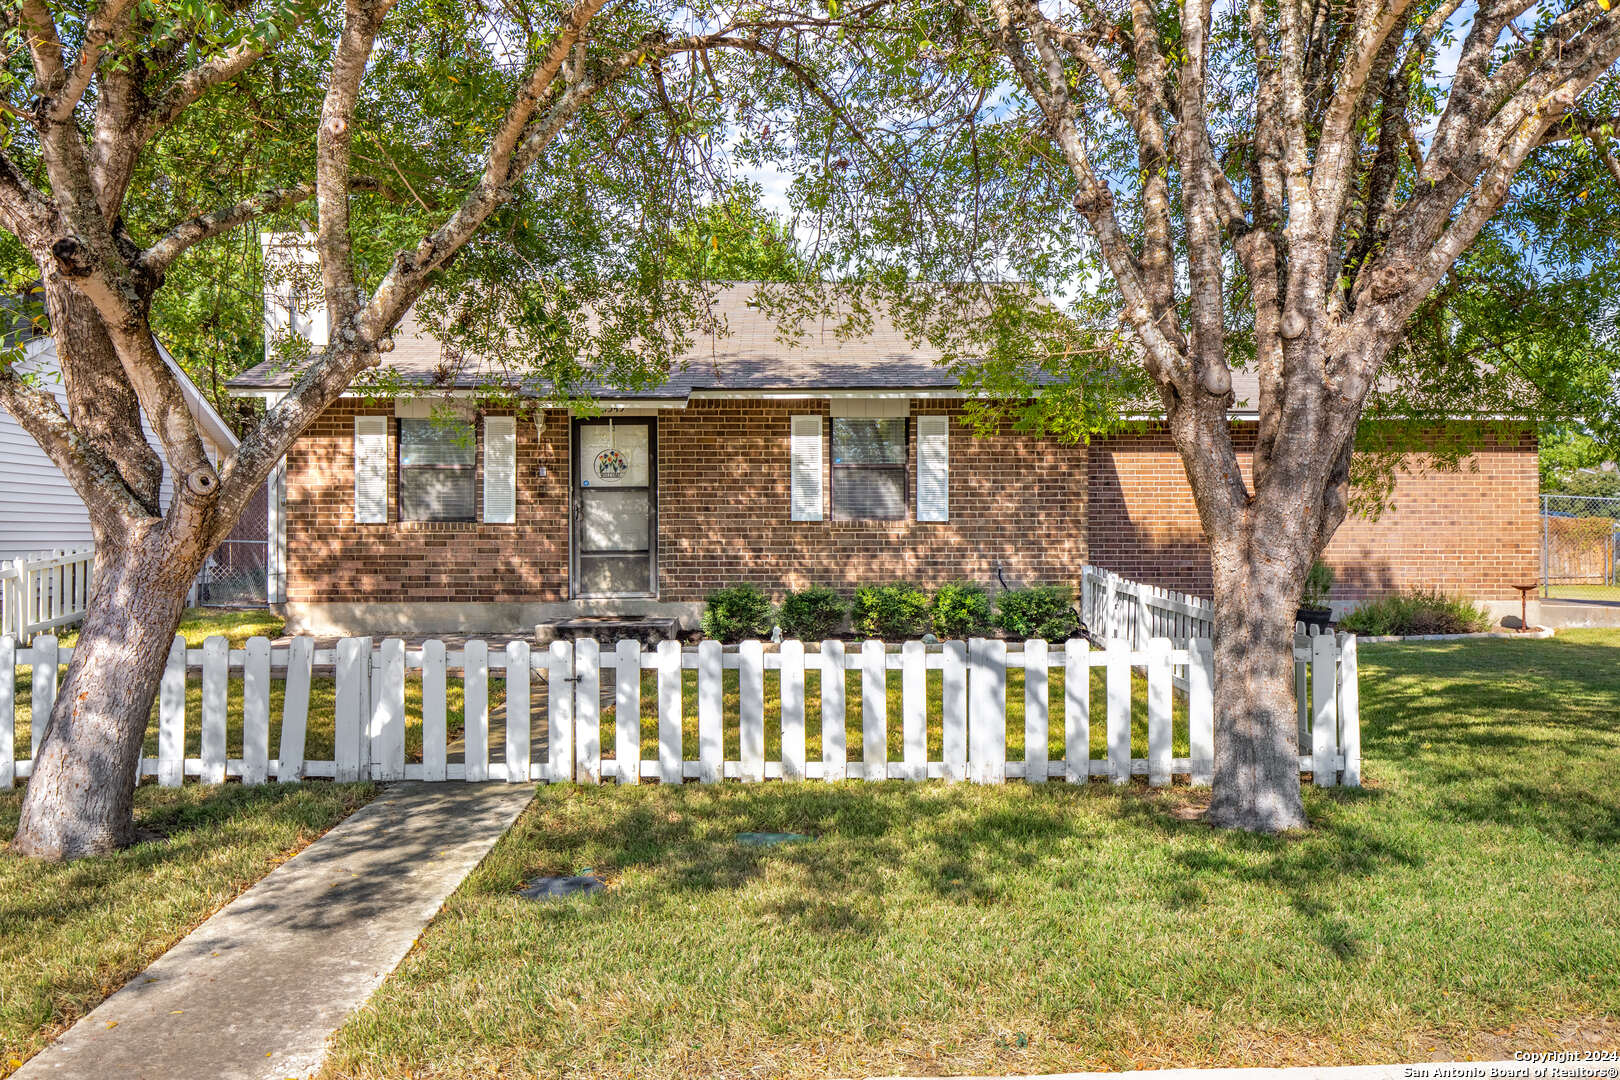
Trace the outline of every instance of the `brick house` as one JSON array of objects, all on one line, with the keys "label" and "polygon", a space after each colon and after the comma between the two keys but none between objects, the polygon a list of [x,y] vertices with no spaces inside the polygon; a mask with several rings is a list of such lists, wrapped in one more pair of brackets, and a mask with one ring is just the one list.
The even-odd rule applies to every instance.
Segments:
[{"label": "brick house", "polygon": [[[424,395],[381,402],[354,396],[337,402],[299,439],[274,478],[276,557],[272,585],[293,626],[306,632],[503,631],[576,614],[664,614],[693,621],[708,590],[748,580],[776,594],[817,583],[842,589],[905,578],[929,586],[958,578],[997,583],[1075,582],[1087,561],[1144,581],[1208,595],[1209,560],[1181,463],[1166,433],[1152,423],[1080,446],[1009,431],[979,438],[961,424],[962,394],[949,372],[880,318],[857,340],[814,330],[784,345],[773,322],[748,302],[749,286],[733,286],[717,299],[730,333],[696,340],[687,363],[653,391],[601,393],[601,416],[578,420],[557,409],[476,409],[453,388],[430,387],[441,355],[434,338],[407,324],[383,361]],[[1350,519],[1340,530],[1327,555],[1339,574],[1333,600],[1341,610],[1368,596],[1416,586],[1444,588],[1517,612],[1513,583],[1535,580],[1539,561],[1536,440],[1528,426],[1513,439],[1490,439],[1459,472],[1405,474],[1380,520]],[[290,376],[265,363],[232,381],[233,392],[274,399],[290,385]],[[1232,418],[1241,438],[1253,438],[1254,414],[1241,384]]]}]

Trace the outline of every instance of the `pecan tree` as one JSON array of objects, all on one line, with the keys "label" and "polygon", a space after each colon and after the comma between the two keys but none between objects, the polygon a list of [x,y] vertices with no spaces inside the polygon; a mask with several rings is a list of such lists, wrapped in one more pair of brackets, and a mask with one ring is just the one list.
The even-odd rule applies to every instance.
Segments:
[{"label": "pecan tree", "polygon": [[[743,18],[704,5],[638,0],[435,5],[404,0],[171,2],[21,0],[5,6],[4,152],[0,154],[0,224],[32,265],[66,390],[66,410],[9,354],[0,361],[0,399],[69,479],[89,510],[98,558],[82,630],[33,767],[12,849],[27,856],[67,858],[114,849],[131,841],[133,793],[152,701],[191,581],[298,433],[381,358],[401,317],[461,264],[481,261],[486,276],[565,284],[521,291],[569,376],[582,373],[582,357],[659,359],[691,318],[692,298],[657,272],[656,236],[726,178],[713,150],[731,84],[747,88],[768,112],[770,89],[804,75],[785,55],[796,21],[760,5]],[[155,345],[150,321],[168,269],[192,249],[268,217],[286,223],[313,216],[330,345],[300,361],[293,388],[248,427],[235,451],[211,461],[177,382]],[[160,503],[165,464],[173,496]],[[783,80],[758,72],[782,64]],[[203,199],[238,188],[212,207]],[[142,435],[143,414],[159,445]]]},{"label": "pecan tree", "polygon": [[[1370,393],[1414,314],[1502,205],[1520,168],[1543,143],[1609,123],[1582,112],[1582,100],[1620,58],[1620,17],[1602,0],[1548,6],[1520,0],[1420,4],[1407,0],[1258,0],[1219,9],[1209,0],[1111,6],[1086,0],[1056,10],[1025,0],[989,0],[987,8],[963,3],[964,25],[995,47],[1045,122],[1073,184],[1073,203],[1100,251],[1187,473],[1211,549],[1216,623],[1217,716],[1215,786],[1208,818],[1218,824],[1273,831],[1303,825],[1291,681],[1292,622],[1307,570],[1347,515],[1355,433]],[[1230,311],[1244,309],[1259,386],[1257,442],[1247,480],[1233,440]],[[1136,173],[1123,184],[1099,168],[1098,145],[1110,112],[1134,149]],[[1442,40],[1459,46],[1442,96],[1428,84]],[[1122,221],[1121,200],[1132,200],[1132,230]]]}]

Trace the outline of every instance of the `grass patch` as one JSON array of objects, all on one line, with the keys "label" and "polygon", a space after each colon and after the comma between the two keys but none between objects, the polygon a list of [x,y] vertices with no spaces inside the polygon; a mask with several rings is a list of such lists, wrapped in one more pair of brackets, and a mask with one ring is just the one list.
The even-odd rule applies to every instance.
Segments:
[{"label": "grass patch", "polygon": [[[338,1035],[324,1076],[789,1076],[1029,1072],[1184,1065],[1343,1064],[1503,1049],[1492,1034],[1514,1024],[1605,1024],[1620,1010],[1620,784],[1620,631],[1572,631],[1549,641],[1493,640],[1364,647],[1362,651],[1365,790],[1306,791],[1313,829],[1284,839],[1217,833],[1194,821],[1200,797],[1187,789],[821,783],[543,790],[535,805],[458,891],[403,965]],[[524,878],[590,867],[611,883],[605,895],[555,906],[526,905],[512,895]],[[817,842],[762,850],[732,843],[738,831],[812,833]]]},{"label": "grass patch", "polygon": [[[188,647],[200,648],[207,637],[218,635],[228,637],[231,648],[242,648],[250,637],[263,636],[274,639],[282,635],[286,619],[265,609],[234,609],[197,607],[186,609],[177,632],[186,638]],[[78,628],[68,629],[57,637],[62,647],[74,647],[78,638]]]},{"label": "grass patch", "polygon": [[[253,787],[188,785],[176,790],[144,785],[136,792],[136,825],[154,837],[112,856],[83,859],[69,864],[42,864],[0,853],[0,1075],[5,1075],[117,989],[206,918],[372,796],[372,784],[308,784]],[[22,794],[0,791],[0,840],[9,842],[17,826]]]},{"label": "grass patch", "polygon": [[1603,585],[1556,584],[1546,586],[1544,592],[1545,597],[1551,599],[1568,599],[1620,603],[1620,585]]}]

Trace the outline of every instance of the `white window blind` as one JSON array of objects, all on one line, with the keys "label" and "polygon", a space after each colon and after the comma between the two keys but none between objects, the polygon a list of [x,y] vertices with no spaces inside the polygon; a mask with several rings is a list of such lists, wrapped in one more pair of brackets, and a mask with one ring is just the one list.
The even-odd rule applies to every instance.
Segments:
[{"label": "white window blind", "polygon": [[949,520],[949,417],[939,415],[926,415],[917,417],[917,521],[922,522],[943,522]]},{"label": "white window blind", "polygon": [[818,415],[796,415],[791,418],[791,521],[819,521],[823,519],[823,496],[822,483],[823,461],[823,418]]},{"label": "white window blind", "polygon": [[383,416],[360,416],[355,418],[355,522],[360,523],[386,523],[387,513],[388,418]]},{"label": "white window blind", "polygon": [[484,475],[483,479],[484,521],[490,523],[515,523],[516,473],[516,422],[514,417],[491,416],[484,419]]}]

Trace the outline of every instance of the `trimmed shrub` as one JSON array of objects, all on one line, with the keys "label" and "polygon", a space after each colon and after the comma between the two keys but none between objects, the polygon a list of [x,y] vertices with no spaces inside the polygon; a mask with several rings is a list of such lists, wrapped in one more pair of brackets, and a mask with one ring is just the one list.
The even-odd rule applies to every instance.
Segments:
[{"label": "trimmed shrub", "polygon": [[1053,584],[1009,590],[997,597],[997,624],[1008,636],[1019,639],[1039,638],[1053,642],[1064,641],[1078,633],[1080,619],[1073,606],[1075,598],[1072,586]]},{"label": "trimmed shrub", "polygon": [[1372,600],[1346,615],[1337,623],[1340,629],[1361,635],[1378,636],[1395,636],[1483,632],[1491,627],[1490,615],[1481,607],[1466,598],[1450,596],[1438,591],[1416,590]]},{"label": "trimmed shrub", "polygon": [[890,640],[915,638],[927,631],[930,598],[921,590],[907,582],[880,586],[864,586],[856,590],[853,604],[852,619],[856,633],[864,637]]},{"label": "trimmed shrub", "polygon": [[769,635],[772,627],[772,607],[768,596],[756,586],[749,584],[740,584],[710,592],[705,599],[705,607],[699,623],[706,637],[726,643],[733,643],[749,638],[762,638]]},{"label": "trimmed shrub", "polygon": [[932,605],[931,618],[934,633],[941,639],[961,639],[981,635],[993,625],[993,606],[986,589],[976,583],[968,581],[955,581],[942,586],[935,594]]},{"label": "trimmed shrub", "polygon": [[838,632],[849,611],[849,604],[833,589],[823,586],[812,586],[801,591],[789,594],[781,604],[778,614],[778,622],[784,637],[808,641],[822,640]]}]

